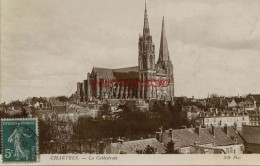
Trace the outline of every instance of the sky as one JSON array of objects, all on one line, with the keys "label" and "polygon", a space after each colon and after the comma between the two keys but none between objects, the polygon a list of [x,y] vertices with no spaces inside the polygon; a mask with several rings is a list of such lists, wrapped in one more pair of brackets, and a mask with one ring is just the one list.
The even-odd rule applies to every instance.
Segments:
[{"label": "sky", "polygon": [[[70,95],[76,91],[76,83],[82,81],[87,78],[87,73],[91,71],[93,67],[116,68],[134,66],[138,66],[138,37],[142,32],[145,0],[24,0],[1,0],[1,61],[0,102],[26,98],[36,96],[45,96]],[[156,50],[156,62],[158,57],[162,19],[164,15],[167,40],[171,59],[174,66],[175,96],[194,96],[198,98],[207,97],[209,92],[227,96],[234,95],[255,94],[260,92],[260,0],[254,0],[159,0],[147,0],[147,7],[150,30]]]}]

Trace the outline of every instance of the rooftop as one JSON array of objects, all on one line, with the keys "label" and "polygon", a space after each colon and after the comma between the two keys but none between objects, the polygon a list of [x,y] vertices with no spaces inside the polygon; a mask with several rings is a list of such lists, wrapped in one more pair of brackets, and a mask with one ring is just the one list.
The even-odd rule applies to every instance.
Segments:
[{"label": "rooftop", "polygon": [[255,126],[243,125],[242,130],[242,135],[245,141],[245,142],[255,144],[260,144],[260,126]]},{"label": "rooftop", "polygon": [[161,154],[166,152],[165,151],[164,147],[157,139],[153,138],[149,138],[151,139],[146,139],[130,141],[119,143],[111,143],[111,145],[106,148],[109,148],[111,150],[111,154],[115,154],[120,152],[118,151],[123,151],[124,153],[131,154],[135,154],[137,153],[136,150],[145,150],[148,144],[149,145],[154,147],[157,148],[157,153]]},{"label": "rooftop", "polygon": [[243,140],[240,135],[235,129],[235,128],[231,126],[227,126],[227,128],[228,134],[225,133],[224,128],[220,127],[214,127],[214,132],[215,134],[213,135],[211,127],[207,128],[200,128],[199,131],[200,129],[199,135],[195,132],[195,128],[180,129],[172,130],[172,134],[171,136],[169,130],[167,130],[163,133],[165,141],[165,142],[169,142],[171,139],[176,143],[176,147],[187,147],[191,145],[194,145],[197,141],[197,145],[214,144],[216,145],[214,146],[223,146],[235,144],[234,142],[234,138],[237,138],[237,142],[241,144],[242,142],[243,144]]}]

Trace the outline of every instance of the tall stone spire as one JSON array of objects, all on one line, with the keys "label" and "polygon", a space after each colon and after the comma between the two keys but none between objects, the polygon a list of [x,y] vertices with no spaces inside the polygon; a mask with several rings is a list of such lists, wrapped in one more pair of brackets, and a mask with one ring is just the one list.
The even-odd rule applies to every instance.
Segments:
[{"label": "tall stone spire", "polygon": [[150,34],[149,25],[147,11],[146,5],[146,1],[145,0],[145,5],[144,20],[143,35],[144,36],[149,36]]},{"label": "tall stone spire", "polygon": [[169,53],[168,48],[166,37],[165,27],[164,22],[164,16],[163,18],[162,25],[161,36],[160,47],[159,54],[159,58],[157,63],[166,61],[170,61]]}]

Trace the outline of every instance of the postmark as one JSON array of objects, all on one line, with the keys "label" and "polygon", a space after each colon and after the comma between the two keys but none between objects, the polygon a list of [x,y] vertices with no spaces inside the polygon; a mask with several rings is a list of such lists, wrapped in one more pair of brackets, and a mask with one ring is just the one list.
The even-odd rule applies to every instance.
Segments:
[{"label": "postmark", "polygon": [[38,161],[38,120],[36,119],[1,119],[1,124],[2,128],[1,132],[2,136],[2,156],[3,162],[36,162]]}]

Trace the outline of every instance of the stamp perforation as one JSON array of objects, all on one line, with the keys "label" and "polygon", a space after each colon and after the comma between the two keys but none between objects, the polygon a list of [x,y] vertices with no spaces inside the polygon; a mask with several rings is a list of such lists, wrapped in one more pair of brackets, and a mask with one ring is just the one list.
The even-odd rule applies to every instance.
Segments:
[{"label": "stamp perforation", "polygon": [[[1,148],[2,156],[2,163],[5,164],[10,164],[15,163],[24,164],[40,162],[39,144],[39,131],[38,118],[1,118],[1,140],[2,150]],[[35,130],[34,137],[36,138],[35,142],[36,148],[35,146],[36,150],[35,154],[36,158],[35,161],[4,161],[4,153],[3,149],[4,151],[3,140],[3,122],[6,121],[28,121],[30,120],[35,120]],[[33,130],[32,132],[34,132]]]}]

